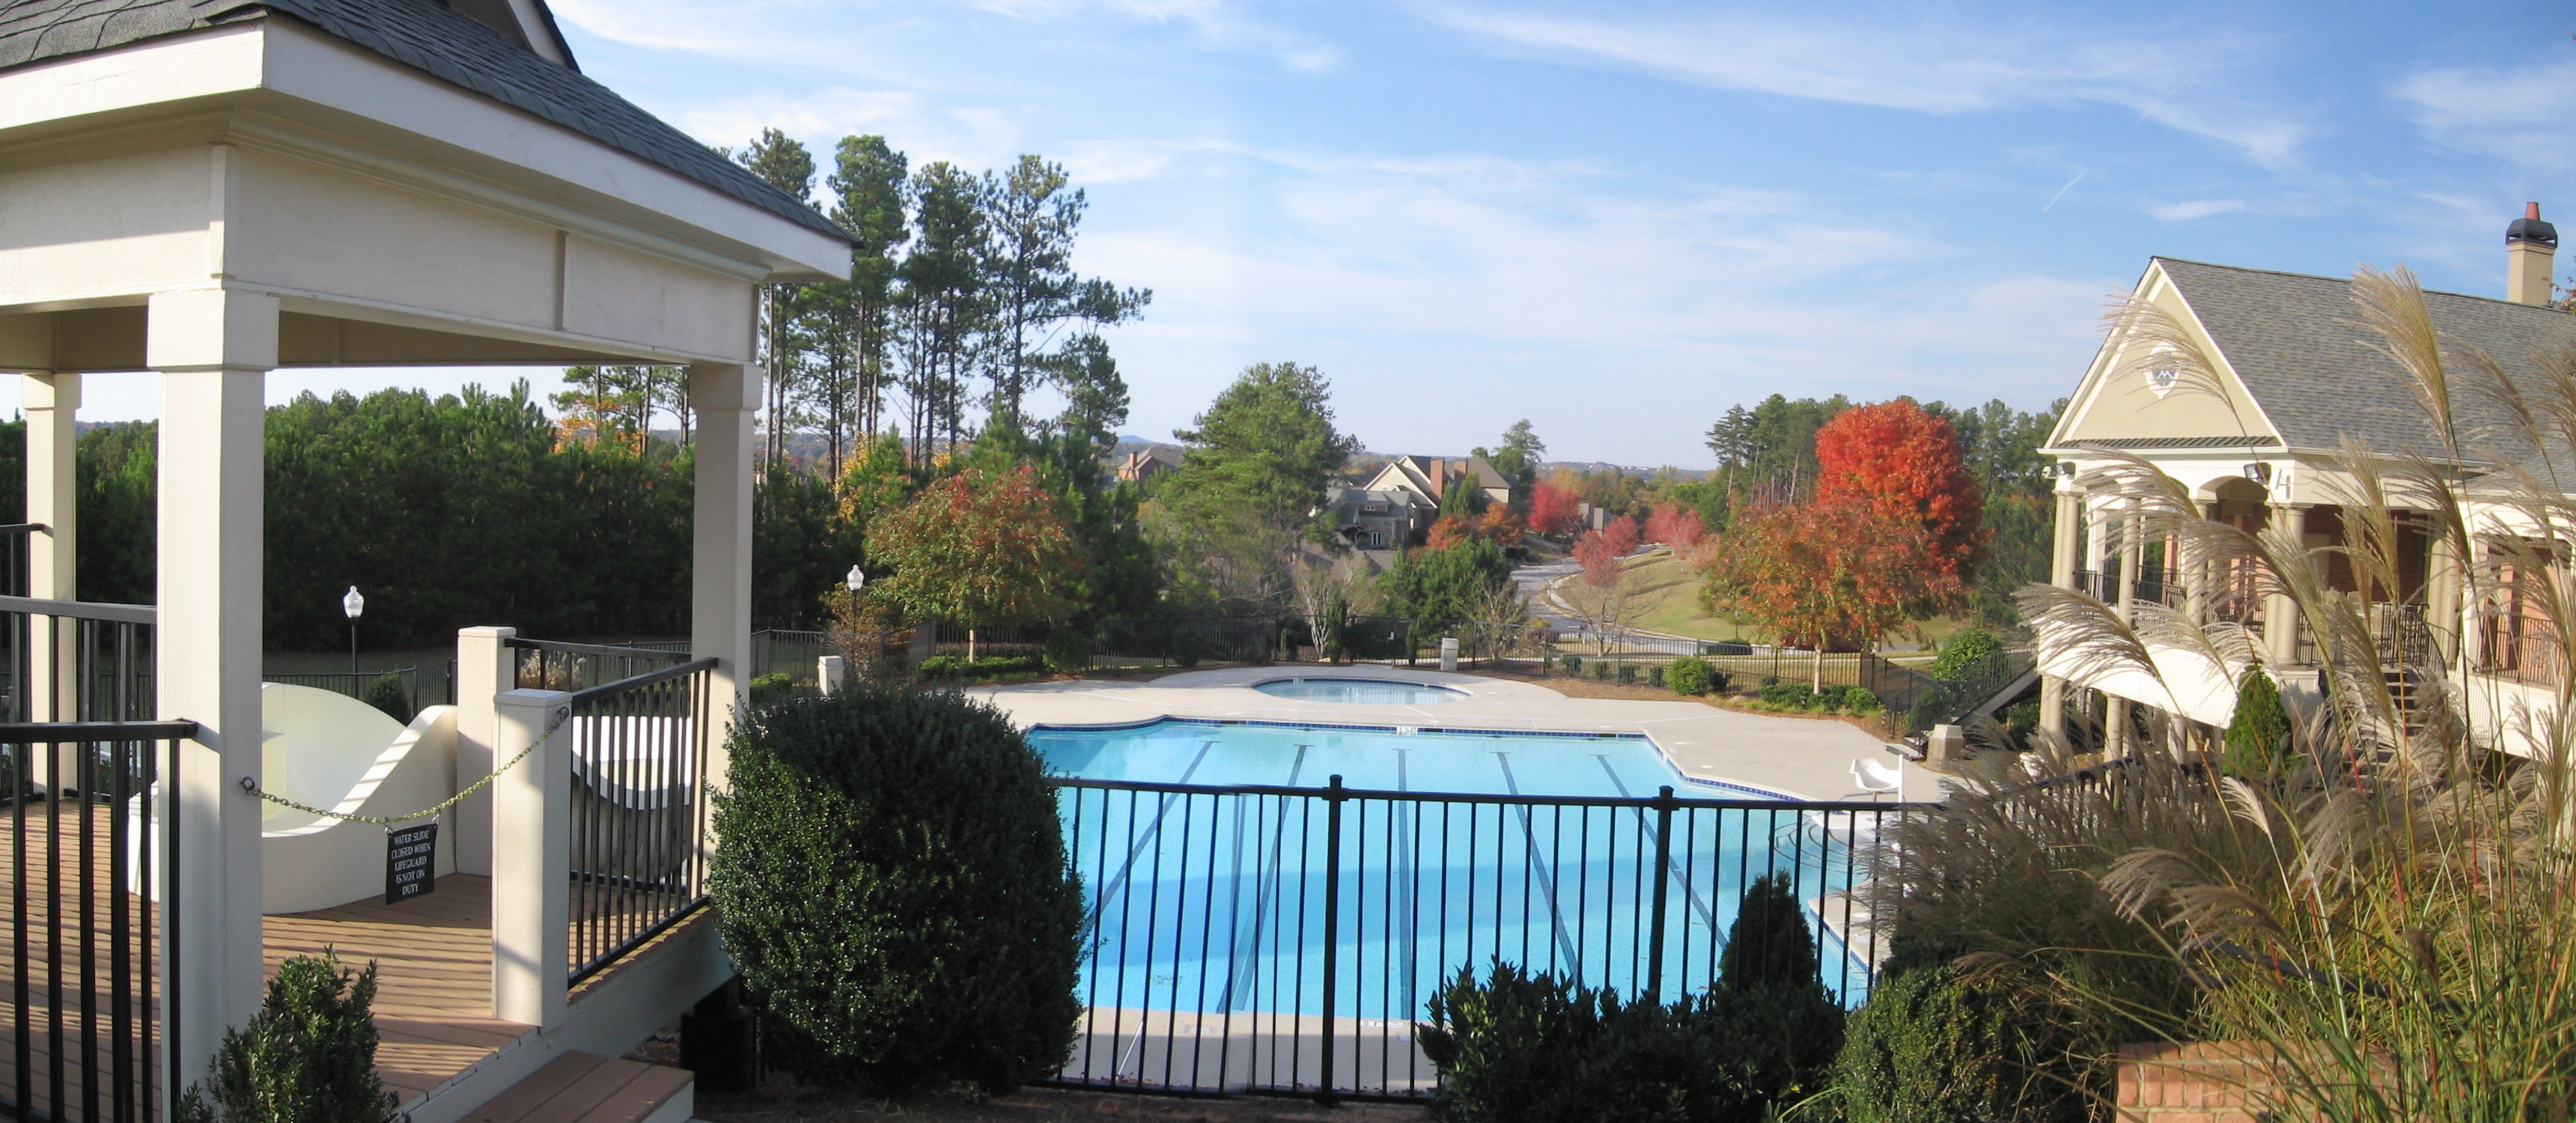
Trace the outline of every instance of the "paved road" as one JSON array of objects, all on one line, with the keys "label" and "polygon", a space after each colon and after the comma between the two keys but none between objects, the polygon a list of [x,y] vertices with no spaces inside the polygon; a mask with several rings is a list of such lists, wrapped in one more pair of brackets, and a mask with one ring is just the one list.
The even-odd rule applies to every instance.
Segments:
[{"label": "paved road", "polygon": [[[1547,593],[1551,583],[1578,573],[1581,568],[1570,556],[1553,562],[1519,567],[1512,572],[1512,579],[1529,598],[1533,614],[1544,620],[1568,641],[1590,641],[1591,633]],[[1626,631],[1611,634],[1617,644],[1646,649],[1670,648],[1674,654],[1686,653],[1695,642],[1687,637],[1644,631]]]}]

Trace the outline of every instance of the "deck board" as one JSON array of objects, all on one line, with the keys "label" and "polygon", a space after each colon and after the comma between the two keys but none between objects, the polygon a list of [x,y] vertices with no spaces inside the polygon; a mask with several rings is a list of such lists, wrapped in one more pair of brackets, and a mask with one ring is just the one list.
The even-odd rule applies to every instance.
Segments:
[{"label": "deck board", "polygon": [[[373,898],[310,912],[269,916],[263,920],[263,968],[271,979],[286,958],[334,950],[346,965],[377,964],[379,988],[374,1010],[379,1035],[378,1068],[390,1091],[407,1100],[440,1085],[525,1035],[533,1027],[491,1017],[490,880],[480,876],[452,874],[438,878],[434,892],[393,907]],[[31,805],[24,816],[31,942],[22,958],[4,929],[0,936],[11,962],[0,966],[0,1099],[16,1099],[19,1075],[34,1077],[29,1106],[51,1112],[52,992],[62,991],[66,1030],[76,1052],[84,977],[96,980],[92,1008],[104,1034],[112,962],[101,949],[85,963],[79,954],[84,933],[103,950],[112,910],[121,902],[138,921],[145,903],[116,882],[106,841],[112,806],[89,807],[94,842],[85,853],[79,843],[82,809],[76,804],[51,809]],[[17,904],[19,816],[0,819],[0,923],[14,920]],[[607,970],[584,980],[570,997],[577,1002],[618,970],[710,918],[703,910]],[[29,977],[29,1071],[17,1073],[15,985],[22,961]],[[142,1018],[137,1063],[149,1066],[157,1052],[157,1026]],[[59,977],[47,932],[48,922],[57,910],[63,915]],[[80,871],[88,867],[90,916],[80,916]],[[65,1103],[81,1102],[77,1072],[66,1072]],[[130,1008],[147,1014],[158,997],[136,993]],[[102,1071],[113,1045],[98,1041]]]}]

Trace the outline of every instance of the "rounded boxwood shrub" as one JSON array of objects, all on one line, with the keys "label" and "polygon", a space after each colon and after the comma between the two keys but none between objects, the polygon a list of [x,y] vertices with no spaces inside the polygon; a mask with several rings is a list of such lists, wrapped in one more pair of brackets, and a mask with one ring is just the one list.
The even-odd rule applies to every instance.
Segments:
[{"label": "rounded boxwood shrub", "polygon": [[1882,704],[1875,692],[1864,687],[1853,686],[1843,692],[1840,702],[1841,708],[1856,714],[1867,714],[1876,712],[1881,709]]},{"label": "rounded boxwood shrub", "polygon": [[1047,669],[1059,673],[1073,673],[1088,669],[1092,664],[1093,650],[1090,634],[1071,628],[1058,628],[1047,636],[1043,651],[1044,664]]},{"label": "rounded boxwood shrub", "polygon": [[1690,696],[1705,695],[1715,688],[1716,672],[1714,666],[1705,659],[1697,656],[1683,656],[1673,660],[1667,676],[1667,683],[1675,693]]},{"label": "rounded boxwood shrub", "polygon": [[1867,1003],[1848,1020],[1846,1037],[1831,1078],[1830,1101],[1847,1123],[2083,1123],[2091,1116],[2091,1067],[2085,1057],[2093,1050],[2072,1027],[2071,1018],[2043,998],[2021,993],[2002,980],[1964,980],[1947,961],[1901,969],[1895,967],[1875,985]]},{"label": "rounded boxwood shrub", "polygon": [[385,1089],[375,1063],[380,1038],[370,1010],[377,991],[377,966],[372,961],[362,970],[347,970],[327,947],[323,955],[287,958],[269,984],[261,1010],[243,1027],[226,1029],[208,1069],[207,1082],[189,1086],[175,1115],[180,1123],[391,1123],[407,1118],[395,1111],[399,1098]]},{"label": "rounded boxwood shrub", "polygon": [[1565,654],[1560,657],[1560,665],[1565,674],[1572,676],[1579,675],[1585,661],[1578,655],[1572,654]]},{"label": "rounded boxwood shrub", "polygon": [[1055,1073],[1069,1054],[1079,1009],[1074,993],[1082,896],[1068,866],[1055,800],[1040,758],[1001,712],[956,694],[857,683],[829,697],[799,697],[747,713],[732,738],[731,790],[715,796],[716,851],[709,880],[725,940],[753,1002],[765,1012],[770,1060],[810,1081],[863,1083],[893,1095],[965,1082],[997,1093]]}]

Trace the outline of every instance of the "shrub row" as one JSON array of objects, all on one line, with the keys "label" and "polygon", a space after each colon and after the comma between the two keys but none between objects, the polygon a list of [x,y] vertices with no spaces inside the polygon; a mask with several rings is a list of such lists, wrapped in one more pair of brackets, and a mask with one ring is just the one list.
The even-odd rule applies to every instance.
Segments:
[{"label": "shrub row", "polygon": [[1877,713],[1883,705],[1874,692],[1863,686],[1829,686],[1820,691],[1812,689],[1808,684],[1792,682],[1773,682],[1761,687],[1759,694],[1761,702],[1774,709],[1863,714]]},{"label": "shrub row", "polygon": [[1042,656],[1008,656],[979,658],[971,661],[953,655],[936,655],[923,660],[916,669],[918,676],[925,681],[968,680],[1038,672],[1047,668]]}]

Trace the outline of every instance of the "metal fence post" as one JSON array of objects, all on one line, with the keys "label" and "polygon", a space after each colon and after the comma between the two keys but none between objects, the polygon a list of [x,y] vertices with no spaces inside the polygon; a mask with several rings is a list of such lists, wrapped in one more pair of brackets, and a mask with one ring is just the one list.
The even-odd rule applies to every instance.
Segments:
[{"label": "metal fence post", "polygon": [[1674,789],[1667,785],[1661,787],[1656,802],[1658,821],[1655,859],[1652,873],[1655,887],[1653,895],[1647,993],[1652,1001],[1660,1004],[1666,933],[1668,891],[1670,879],[1670,841],[1673,813],[1675,809]]},{"label": "metal fence post", "polygon": [[1339,850],[1344,792],[1343,776],[1335,774],[1330,777],[1325,797],[1328,802],[1328,830],[1324,911],[1323,984],[1320,1072],[1318,1101],[1327,1104],[1335,1102],[1334,1081],[1335,1000],[1337,989],[1339,896]]}]

